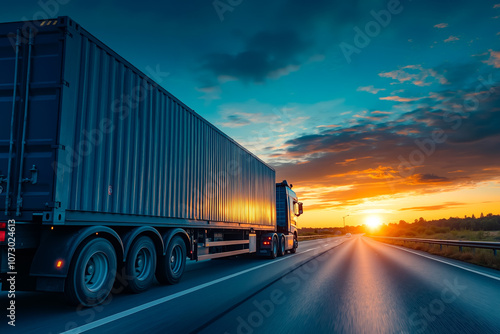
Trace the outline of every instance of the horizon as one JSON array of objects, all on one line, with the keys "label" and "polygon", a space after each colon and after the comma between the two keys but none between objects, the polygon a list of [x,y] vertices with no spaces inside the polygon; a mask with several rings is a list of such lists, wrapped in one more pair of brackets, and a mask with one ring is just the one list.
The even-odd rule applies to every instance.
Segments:
[{"label": "horizon", "polygon": [[[299,227],[299,230],[311,229],[318,230],[326,230],[331,229],[340,230],[347,229],[344,232],[352,231],[352,229],[357,229],[359,234],[360,227],[364,233],[383,235],[382,232],[387,232],[387,228],[393,228],[395,227],[400,228],[402,223],[404,229],[406,224],[406,226],[410,226],[416,224],[428,223],[433,226],[438,226],[444,221],[448,222],[451,221],[472,219],[474,220],[487,218],[494,217],[500,217],[500,214],[486,213],[488,214],[483,213],[477,217],[475,215],[460,217],[453,217],[428,220],[423,217],[416,218],[412,221],[400,220],[397,222],[381,222],[378,224],[370,224],[369,222],[358,225],[353,225],[339,226],[311,227],[307,226]],[[485,231],[483,230],[491,231],[491,228],[484,229],[474,229],[474,231]],[[432,223],[439,223],[435,225]]]}]

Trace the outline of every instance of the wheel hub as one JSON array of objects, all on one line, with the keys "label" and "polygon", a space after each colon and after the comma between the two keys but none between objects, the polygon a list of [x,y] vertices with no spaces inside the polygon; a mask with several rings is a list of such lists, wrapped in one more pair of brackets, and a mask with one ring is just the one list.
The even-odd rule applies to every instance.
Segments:
[{"label": "wheel hub", "polygon": [[146,250],[148,249],[142,248],[137,255],[135,262],[135,270],[136,276],[139,280],[143,280],[144,279],[148,276],[151,269],[150,266],[149,262],[151,259],[150,253]]},{"label": "wheel hub", "polygon": [[105,254],[101,252],[96,252],[91,255],[85,267],[84,281],[87,289],[93,292],[99,291],[105,283],[106,281],[109,269],[108,268],[108,260]]}]

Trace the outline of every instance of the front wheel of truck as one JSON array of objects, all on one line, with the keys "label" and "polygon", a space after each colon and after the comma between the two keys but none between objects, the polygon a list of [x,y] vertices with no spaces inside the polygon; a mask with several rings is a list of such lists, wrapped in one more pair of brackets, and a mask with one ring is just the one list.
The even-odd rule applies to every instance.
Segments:
[{"label": "front wheel of truck", "polygon": [[279,243],[278,256],[280,257],[284,255],[285,255],[286,251],[285,244],[285,239],[284,235],[281,235],[279,239]]},{"label": "front wheel of truck", "polygon": [[290,251],[291,254],[295,254],[296,252],[297,247],[298,249],[298,241],[296,237],[294,237],[293,243],[293,247]]},{"label": "front wheel of truck", "polygon": [[274,236],[272,240],[272,243],[269,257],[271,258],[269,259],[275,259],[278,255],[278,248],[279,244],[278,240],[276,236]]},{"label": "front wheel of truck", "polygon": [[103,302],[109,294],[112,288],[116,273],[117,267],[116,251],[108,240],[101,238],[95,238],[79,246],[73,258],[70,268],[65,287],[65,295],[69,302],[76,305],[80,304],[87,307],[97,305]]}]

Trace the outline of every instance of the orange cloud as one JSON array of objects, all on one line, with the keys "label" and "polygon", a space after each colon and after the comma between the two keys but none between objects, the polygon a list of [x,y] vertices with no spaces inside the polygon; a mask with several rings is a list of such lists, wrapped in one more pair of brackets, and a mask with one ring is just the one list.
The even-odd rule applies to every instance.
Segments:
[{"label": "orange cloud", "polygon": [[378,98],[381,100],[385,100],[401,102],[410,102],[419,100],[423,98],[424,97],[417,98],[419,97],[409,98],[397,96],[388,96],[386,97],[382,97]]},{"label": "orange cloud", "polygon": [[341,165],[346,165],[359,159],[353,158],[349,159],[344,160],[346,161],[340,162],[335,163]]},{"label": "orange cloud", "polygon": [[496,68],[500,68],[500,51],[494,51],[490,49],[489,51],[490,53],[490,57],[488,60],[484,61],[483,62],[489,65],[491,65],[495,67]]},{"label": "orange cloud", "polygon": [[421,133],[417,130],[411,129],[405,129],[403,130],[397,131],[396,133],[400,135],[404,135],[406,136],[410,134],[416,134]]},{"label": "orange cloud", "polygon": [[379,73],[379,77],[384,77],[391,78],[395,80],[399,81],[399,83],[411,83],[417,86],[427,86],[431,84],[436,81],[442,84],[448,84],[447,79],[442,75],[438,74],[435,70],[431,69],[423,68],[422,65],[416,64],[418,65],[408,65],[392,71]]}]

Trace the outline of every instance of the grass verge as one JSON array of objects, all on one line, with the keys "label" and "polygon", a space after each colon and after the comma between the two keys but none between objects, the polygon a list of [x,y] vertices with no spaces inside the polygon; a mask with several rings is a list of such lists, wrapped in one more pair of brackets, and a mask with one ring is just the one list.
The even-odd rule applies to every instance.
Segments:
[{"label": "grass verge", "polygon": [[375,238],[375,240],[386,243],[404,247],[422,251],[437,255],[454,259],[490,268],[500,270],[500,251],[497,251],[497,256],[493,255],[493,250],[487,249],[482,249],[463,247],[463,251],[461,253],[457,246],[447,246],[443,245],[441,250],[440,245],[419,243],[415,242],[405,242],[397,240],[384,240]]}]

